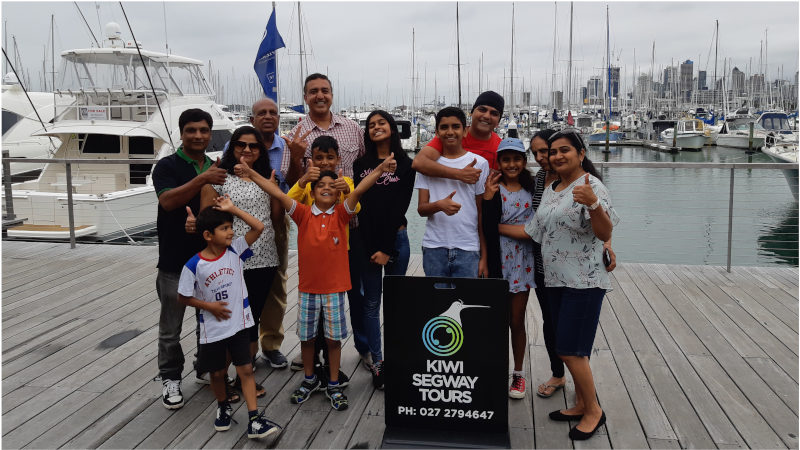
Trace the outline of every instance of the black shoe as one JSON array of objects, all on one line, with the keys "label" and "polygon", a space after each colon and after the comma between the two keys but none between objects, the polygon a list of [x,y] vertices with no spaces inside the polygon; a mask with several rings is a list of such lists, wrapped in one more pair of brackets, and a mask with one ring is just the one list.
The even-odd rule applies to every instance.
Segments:
[{"label": "black shoe", "polygon": [[[322,388],[327,387],[329,378],[330,371],[330,367],[327,365],[315,365],[315,373],[320,379],[322,383]],[[349,377],[339,369],[338,378],[339,386],[343,388],[347,387],[349,384]]]},{"label": "black shoe", "polygon": [[569,433],[569,437],[573,440],[586,440],[592,437],[595,433],[601,426],[605,424],[606,418],[604,411],[598,423],[594,429],[590,432],[585,432],[578,430],[576,426],[570,429]]},{"label": "black shoe", "polygon": [[380,362],[373,363],[371,367],[372,378],[373,384],[375,388],[380,390],[384,389],[384,361],[378,361]]},{"label": "black shoe", "polygon": [[559,410],[549,413],[549,419],[556,421],[580,421],[583,416],[582,414],[578,415],[568,415],[564,414]]}]

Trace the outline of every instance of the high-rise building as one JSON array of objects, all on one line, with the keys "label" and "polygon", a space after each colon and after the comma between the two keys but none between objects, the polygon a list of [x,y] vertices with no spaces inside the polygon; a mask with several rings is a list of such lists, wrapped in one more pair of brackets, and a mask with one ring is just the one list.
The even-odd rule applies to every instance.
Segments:
[{"label": "high-rise building", "polygon": [[585,87],[581,87],[581,97],[584,104],[588,103],[588,88],[584,86]]},{"label": "high-rise building", "polygon": [[612,66],[610,69],[610,82],[609,80],[611,97],[615,98],[619,97],[620,77],[620,68]]},{"label": "high-rise building", "polygon": [[588,81],[587,86],[587,97],[590,101],[593,100],[599,99],[603,97],[602,90],[602,79],[598,76],[591,76]]},{"label": "high-rise building", "polygon": [[733,93],[735,95],[740,95],[744,92],[745,86],[745,74],[736,67],[734,67],[731,74],[731,80],[729,88]]},{"label": "high-rise building", "polygon": [[680,65],[680,76],[679,89],[683,96],[688,99],[690,94],[693,89],[692,83],[693,77],[693,61],[687,60]]},{"label": "high-rise building", "polygon": [[667,93],[675,92],[678,88],[675,84],[679,81],[678,72],[678,68],[670,66],[665,68],[663,72],[663,78],[664,96],[667,96]]},{"label": "high-rise building", "polygon": [[553,98],[554,108],[561,110],[563,107],[563,92],[561,91],[554,91],[552,96]]},{"label": "high-rise building", "polygon": [[700,90],[706,90],[708,89],[707,84],[707,71],[701,70],[699,72],[698,70],[697,85],[697,89]]}]

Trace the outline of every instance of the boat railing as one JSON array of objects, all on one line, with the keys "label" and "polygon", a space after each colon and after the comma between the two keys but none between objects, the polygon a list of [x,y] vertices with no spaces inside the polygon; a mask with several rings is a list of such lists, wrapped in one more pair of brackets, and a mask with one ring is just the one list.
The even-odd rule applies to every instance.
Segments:
[{"label": "boat railing", "polygon": [[[603,176],[617,211],[622,219],[614,231],[613,245],[620,261],[635,262],[661,262],[683,264],[707,264],[725,266],[729,272],[731,265],[798,264],[798,202],[792,198],[783,171],[798,171],[798,163],[630,162],[612,162],[594,161],[595,165]],[[3,156],[4,224],[27,219],[15,216],[13,187],[10,179],[9,162],[27,162],[57,164],[64,166],[63,196],[68,210],[71,246],[75,246],[75,227],[73,194],[77,178],[75,173],[77,164],[155,164],[155,159],[40,159],[10,158]],[[694,175],[694,183],[686,183],[685,170]],[[530,166],[533,171],[539,169],[535,162]],[[155,194],[152,198],[154,209],[156,201]],[[699,250],[690,253],[686,249]]]},{"label": "boat railing", "polygon": [[113,120],[145,122],[154,114],[158,112],[158,104],[162,105],[169,100],[170,95],[165,89],[137,89],[133,90],[105,88],[106,89],[81,89],[77,91],[70,90],[64,91],[57,90],[56,94],[68,94],[74,96],[75,101],[68,105],[58,105],[56,111],[56,117],[71,118],[78,120]]}]

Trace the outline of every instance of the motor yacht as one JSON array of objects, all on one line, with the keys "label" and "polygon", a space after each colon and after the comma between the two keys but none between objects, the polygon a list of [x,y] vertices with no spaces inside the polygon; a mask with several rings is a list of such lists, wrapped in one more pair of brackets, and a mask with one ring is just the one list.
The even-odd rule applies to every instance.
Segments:
[{"label": "motor yacht", "polygon": [[[208,112],[213,120],[212,137],[208,152],[220,152],[237,126],[214,100],[215,94],[203,75],[203,63],[199,60],[145,50],[138,43],[122,41],[118,25],[111,23],[106,26],[108,41],[105,47],[68,50],[60,53],[65,69],[59,72],[63,77],[55,92],[57,96],[65,93],[74,97],[74,102],[56,107],[56,121],[33,135],[59,139],[61,143],[55,152],[53,159],[90,159],[99,160],[122,159],[131,161],[160,159],[175,152],[180,144],[179,117],[186,109],[197,108]],[[157,209],[151,174],[153,165],[148,161],[121,164],[71,163],[71,189],[76,236],[99,240],[107,240],[154,228]],[[7,231],[9,237],[57,239],[69,237],[69,229],[65,164],[54,162],[46,165],[37,179],[12,185],[13,206],[17,217],[24,219],[24,223]]]},{"label": "motor yacht", "polygon": [[675,127],[669,128],[660,133],[661,139],[664,144],[672,146],[673,144],[678,147],[685,150],[701,150],[705,143],[706,137],[702,121],[698,119],[682,119],[677,121]]}]

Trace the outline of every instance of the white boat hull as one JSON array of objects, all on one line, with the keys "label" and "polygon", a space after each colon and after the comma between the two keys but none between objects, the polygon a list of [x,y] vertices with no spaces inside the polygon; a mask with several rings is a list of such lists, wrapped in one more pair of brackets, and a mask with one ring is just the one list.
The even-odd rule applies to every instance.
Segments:
[{"label": "white boat hull", "polygon": [[[91,194],[73,194],[74,214],[75,227],[81,229],[77,232],[82,235],[93,235],[99,238],[121,233],[125,230],[155,227],[157,209],[155,192],[152,186],[140,186],[103,195]],[[15,216],[27,219],[25,225],[34,225],[27,229],[24,225],[18,229],[12,228],[8,229],[8,237],[45,238],[59,237],[59,232],[43,229],[36,230],[42,226],[69,228],[67,193],[42,192],[25,190],[12,190]]]},{"label": "white boat hull", "polygon": [[[770,146],[762,149],[763,153],[769,156],[774,161],[778,163],[798,163],[798,147],[796,144],[789,146]],[[786,169],[782,171],[790,188],[792,194],[797,201],[798,199],[800,184],[798,170],[794,169]]]},{"label": "white boat hull", "polygon": [[[744,149],[749,149],[749,135],[743,135],[719,134],[717,137],[717,145],[721,146]],[[752,149],[756,150],[765,146],[765,139],[762,137],[758,137],[754,136],[753,139]]]}]

